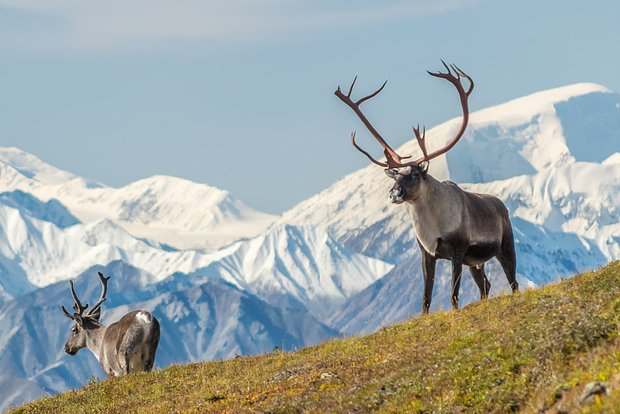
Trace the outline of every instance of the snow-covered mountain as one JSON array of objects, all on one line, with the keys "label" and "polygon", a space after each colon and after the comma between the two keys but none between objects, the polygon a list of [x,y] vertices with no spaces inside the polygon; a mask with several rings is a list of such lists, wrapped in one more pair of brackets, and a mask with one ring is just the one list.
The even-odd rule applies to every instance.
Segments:
[{"label": "snow-covered mountain", "polygon": [[19,149],[0,147],[0,192],[19,190],[30,193],[43,201],[54,199],[65,205],[74,216],[84,223],[90,223],[104,219],[109,219],[136,237],[147,238],[181,249],[200,248],[215,250],[239,239],[256,236],[264,231],[275,221],[276,217],[256,211],[230,195],[228,191],[183,179],[166,176],[155,176],[134,182],[122,188],[114,188],[90,181],[58,169]]},{"label": "snow-covered mountain", "polygon": [[[103,318],[111,322],[130,309],[145,308],[153,311],[162,323],[162,339],[155,365],[228,357],[238,354],[268,352],[276,345],[290,349],[311,344],[339,335],[369,332],[417,313],[421,310],[421,263],[413,229],[405,207],[391,204],[386,193],[392,183],[378,166],[370,165],[343,178],[325,190],[302,202],[279,218],[254,211],[222,190],[172,177],[150,177],[121,188],[111,188],[58,169],[16,148],[0,148],[0,402],[0,410],[15,402],[83,385],[92,375],[102,375],[97,363],[85,350],[73,359],[61,353],[71,323],[59,312],[59,304],[71,304],[66,279],[77,277],[78,292],[88,298],[98,296],[97,269],[113,275]],[[467,133],[453,150],[431,162],[430,171],[438,179],[451,179],[467,190],[493,194],[503,199],[511,212],[518,258],[518,277],[522,287],[541,285],[620,257],[620,96],[596,84],[579,84],[541,92],[471,114]],[[449,262],[439,261],[432,310],[449,308]],[[429,149],[444,145],[460,123],[459,117],[427,131]],[[504,291],[507,285],[497,261],[488,263],[493,295]],[[462,285],[461,306],[478,299],[477,290],[465,270]],[[412,140],[397,150],[403,154],[418,154],[417,144]]]},{"label": "snow-covered mountain", "polygon": [[[144,286],[159,282],[173,275],[193,274],[186,286],[197,283],[198,278],[220,278],[260,296],[268,297],[278,295],[294,298],[305,307],[312,308],[314,303],[341,302],[351,294],[361,290],[389,271],[393,265],[349,251],[322,230],[314,227],[297,227],[289,225],[279,225],[254,238],[237,242],[214,253],[207,253],[197,250],[170,250],[150,241],[136,238],[109,219],[62,228],[52,221],[41,219],[48,210],[59,209],[55,203],[43,203],[31,197],[25,207],[14,202],[14,193],[4,193],[6,197],[0,196],[0,265],[2,270],[0,284],[5,292],[15,297],[37,287],[43,287],[57,281],[71,278],[96,264],[105,264],[118,260],[140,269],[151,276],[142,282]],[[38,217],[31,215],[32,202],[44,206],[38,210]],[[5,198],[12,201],[8,205],[3,203]],[[67,216],[60,215],[64,223]]]}]

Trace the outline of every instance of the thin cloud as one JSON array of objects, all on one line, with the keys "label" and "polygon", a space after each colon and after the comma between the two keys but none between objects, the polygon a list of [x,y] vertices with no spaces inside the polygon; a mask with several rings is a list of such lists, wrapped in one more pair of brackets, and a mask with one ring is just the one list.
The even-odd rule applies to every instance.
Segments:
[{"label": "thin cloud", "polygon": [[254,0],[219,1],[205,0],[110,0],[93,2],[80,0],[0,0],[0,9],[17,11],[23,14],[22,20],[30,18],[40,21],[45,20],[49,24],[29,25],[28,29],[17,27],[3,29],[4,46],[72,48],[83,49],[130,48],[166,41],[178,41],[249,42],[302,31],[327,29],[334,30],[342,28],[443,13],[474,6],[478,2],[470,0],[385,1],[381,3],[353,1],[339,2],[334,1]]}]

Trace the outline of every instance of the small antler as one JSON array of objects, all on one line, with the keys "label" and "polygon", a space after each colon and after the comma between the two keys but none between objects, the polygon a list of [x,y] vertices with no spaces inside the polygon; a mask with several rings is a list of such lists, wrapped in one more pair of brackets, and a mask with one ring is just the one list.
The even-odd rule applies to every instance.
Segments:
[{"label": "small antler", "polygon": [[84,311],[89,305],[87,304],[83,306],[80,301],[76,293],[74,288],[74,284],[72,280],[69,281],[70,285],[70,289],[74,302],[73,308],[76,312],[77,313],[81,315]]},{"label": "small antler", "polygon": [[425,140],[425,126],[423,126],[422,136],[421,134],[420,136],[420,129],[419,123],[417,127],[413,127],[413,131],[419,145],[423,153],[423,159],[427,159],[428,156],[427,153],[426,145]]},{"label": "small antler", "polygon": [[[106,299],[107,287],[108,280],[110,279],[110,276],[106,277],[100,272],[98,272],[99,277],[102,285],[102,292],[99,298],[95,304],[89,311],[85,313],[86,309],[90,306],[88,304],[82,305],[76,293],[74,288],[74,284],[72,280],[69,281],[70,285],[70,289],[74,302],[73,308],[77,314],[84,317],[91,316],[98,312],[101,305]],[[73,314],[69,313],[62,305],[61,307],[62,311],[65,316],[71,319],[75,319]]]},{"label": "small antler", "polygon": [[88,313],[88,315],[92,315],[97,312],[100,307],[105,300],[106,300],[107,286],[108,281],[110,278],[110,276],[106,277],[100,272],[98,272],[99,277],[102,285],[102,292],[99,299]]}]

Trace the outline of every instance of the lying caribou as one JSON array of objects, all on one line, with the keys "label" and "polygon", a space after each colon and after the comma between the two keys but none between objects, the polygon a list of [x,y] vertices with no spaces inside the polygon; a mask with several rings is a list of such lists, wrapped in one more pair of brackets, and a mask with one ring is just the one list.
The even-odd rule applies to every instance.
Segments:
[{"label": "lying caribou", "polygon": [[[375,92],[356,101],[350,98],[357,77],[353,82],[346,96],[338,86],[335,95],[351,108],[383,148],[386,162],[376,160],[356,143],[354,132],[351,136],[353,146],[365,155],[374,163],[385,168],[386,175],[396,181],[389,192],[391,202],[397,204],[406,203],[415,228],[417,240],[422,253],[424,284],[422,312],[427,315],[431,303],[436,261],[438,258],[451,260],[452,264],[452,284],[451,301],[453,309],[458,308],[458,302],[462,265],[467,265],[480,291],[481,300],[489,295],[490,285],[484,270],[484,263],[494,257],[499,260],[513,292],[519,291],[516,279],[516,259],[513,234],[507,208],[497,197],[464,191],[451,181],[439,182],[427,172],[430,160],[449,151],[464,134],[469,119],[468,98],[473,90],[474,84],[472,79],[455,65],[448,66],[442,61],[448,72],[427,72],[432,76],[445,79],[454,85],[459,94],[463,115],[461,126],[452,140],[445,146],[429,154],[426,149],[425,128],[414,127],[413,132],[424,156],[414,161],[402,162],[408,157],[402,157],[394,151],[371,124],[359,108],[362,103],[374,97],[382,91],[387,81]],[[465,90],[460,78],[468,79],[469,87]]]},{"label": "lying caribou", "polygon": [[74,289],[74,283],[70,279],[70,289],[74,302],[74,313],[70,313],[61,305],[64,316],[76,321],[72,328],[72,333],[64,348],[65,352],[70,355],[74,355],[81,349],[87,347],[94,355],[100,363],[108,377],[124,375],[135,372],[148,371],[152,370],[160,335],[159,321],[147,311],[143,310],[129,312],[118,321],[106,327],[99,322],[101,314],[101,305],[106,299],[107,285],[109,278],[98,272],[102,288],[101,296],[90,310],[86,311],[89,305],[82,305]]}]

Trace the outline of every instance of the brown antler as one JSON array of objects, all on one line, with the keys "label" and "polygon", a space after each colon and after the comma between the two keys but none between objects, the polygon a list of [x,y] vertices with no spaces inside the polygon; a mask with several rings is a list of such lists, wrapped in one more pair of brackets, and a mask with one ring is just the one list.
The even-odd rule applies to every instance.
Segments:
[{"label": "brown antler", "polygon": [[387,159],[387,163],[380,162],[375,159],[367,152],[357,145],[355,138],[355,133],[352,134],[352,142],[356,149],[357,149],[364,154],[374,163],[383,167],[394,168],[401,165],[401,159],[408,158],[399,156],[389,145],[367,119],[360,109],[360,105],[364,102],[378,95],[384,88],[387,83],[387,81],[376,91],[354,102],[351,98],[351,94],[357,78],[355,77],[346,95],[342,92],[339,85],[334,94],[352,109],[375,138],[380,143],[384,149],[384,153]]},{"label": "brown antler", "polygon": [[[387,81],[375,92],[354,102],[350,97],[357,78],[354,79],[346,96],[341,90],[339,86],[335,92],[336,96],[351,108],[358,116],[363,123],[382,146],[386,157],[387,163],[380,162],[375,159],[367,152],[357,145],[355,138],[355,133],[352,134],[352,142],[356,149],[363,153],[374,163],[383,167],[394,168],[420,164],[435,158],[451,149],[458,141],[462,136],[467,126],[469,117],[468,98],[473,90],[474,84],[473,80],[453,63],[450,68],[442,59],[443,66],[447,69],[448,73],[436,72],[427,72],[432,76],[446,79],[454,85],[459,93],[463,112],[463,119],[461,127],[455,136],[446,146],[429,154],[427,153],[425,137],[425,126],[421,134],[419,125],[412,129],[424,156],[416,160],[404,163],[400,161],[411,156],[402,157],[395,152],[372,125],[361,111],[359,107],[363,102],[374,97],[381,92],[386,85]],[[466,91],[461,82],[461,77],[467,79],[470,84]]]},{"label": "brown antler", "polygon": [[426,148],[425,135],[426,130],[424,125],[423,128],[422,135],[420,135],[419,123],[417,127],[413,127],[413,131],[417,141],[423,153],[423,160],[427,159],[428,157]]},{"label": "brown antler", "polygon": [[74,288],[74,284],[72,280],[69,281],[70,285],[70,289],[74,302],[73,308],[77,313],[81,315],[83,312],[89,305],[87,304],[83,306],[80,301],[76,293]]},{"label": "brown antler", "polygon": [[63,313],[65,316],[71,319],[75,319],[74,318],[73,314],[69,313],[64,307],[65,306],[61,306]]},{"label": "brown antler", "polygon": [[110,276],[106,277],[100,272],[98,272],[99,277],[102,285],[102,292],[99,299],[98,300],[93,306],[91,310],[89,310],[88,315],[92,315],[97,312],[97,311],[101,305],[106,299],[107,287],[108,280],[110,279]]},{"label": "brown antler", "polygon": [[[91,309],[86,313],[84,313],[89,306],[88,304],[82,305],[76,293],[74,288],[74,284],[72,280],[69,281],[70,285],[70,289],[74,302],[73,308],[78,315],[83,316],[91,316],[97,312],[101,305],[106,299],[107,288],[107,284],[110,277],[106,277],[100,272],[98,272],[99,277],[102,285],[102,292],[99,299]],[[74,319],[74,316],[65,309],[64,306],[61,306],[64,315],[70,319]]]},{"label": "brown antler", "polygon": [[[74,303],[73,307],[74,311],[80,315],[82,315],[84,311],[88,306],[88,304],[87,304],[83,306],[80,301],[75,291],[73,281],[71,280],[69,281],[70,285],[70,291],[74,300]],[[61,306],[64,315],[71,319],[74,319],[74,316],[65,309],[64,306]]]},{"label": "brown antler", "polygon": [[[425,144],[424,134],[420,138],[419,131],[419,127],[414,129],[414,133],[423,153],[423,157],[416,160],[412,163],[418,164],[432,159],[449,151],[460,139],[464,133],[468,123],[469,118],[468,99],[474,87],[474,82],[469,76],[454,64],[450,64],[450,68],[442,59],[442,63],[447,70],[447,73],[439,72],[434,72],[426,71],[432,76],[445,79],[452,83],[456,88],[459,94],[462,108],[463,116],[462,122],[460,128],[452,140],[445,146],[427,155]],[[461,82],[461,78],[467,79],[469,83],[469,87],[466,91]]]}]

